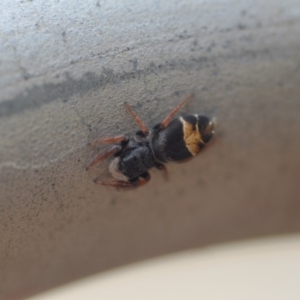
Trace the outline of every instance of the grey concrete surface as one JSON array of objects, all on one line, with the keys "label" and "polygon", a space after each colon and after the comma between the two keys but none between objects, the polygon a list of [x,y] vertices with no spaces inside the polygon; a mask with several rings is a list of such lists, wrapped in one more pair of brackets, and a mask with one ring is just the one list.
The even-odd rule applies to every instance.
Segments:
[{"label": "grey concrete surface", "polygon": [[[300,230],[300,154],[300,4],[297,0],[277,1],[234,0],[204,1],[191,0],[185,1],[19,1],[3,0],[0,4],[0,155],[0,299],[19,299],[87,275],[138,260],[174,251],[237,239],[296,231]],[[182,112],[203,113],[218,118],[217,134],[214,145],[189,163],[168,165],[170,180],[165,183],[158,171],[151,172],[152,180],[144,187],[130,192],[121,192],[95,185],[92,179],[98,176],[108,179],[107,161],[86,173],[85,166],[98,152],[106,150],[104,146],[93,149],[86,144],[93,139],[124,133],[134,133],[137,127],[124,108],[124,101],[128,101],[148,125],[153,125],[159,121],[184,97],[193,91],[195,97]]]}]

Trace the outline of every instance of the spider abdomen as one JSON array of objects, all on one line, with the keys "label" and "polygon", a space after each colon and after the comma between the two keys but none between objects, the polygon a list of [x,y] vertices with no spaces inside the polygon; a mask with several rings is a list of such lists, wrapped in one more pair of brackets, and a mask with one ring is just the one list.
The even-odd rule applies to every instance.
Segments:
[{"label": "spider abdomen", "polygon": [[207,129],[209,128],[210,121],[207,117],[195,115],[190,115],[177,118],[170,122],[168,126],[154,134],[152,141],[152,148],[156,159],[162,162],[175,161],[179,161],[187,159],[197,154],[213,136],[213,131]]}]

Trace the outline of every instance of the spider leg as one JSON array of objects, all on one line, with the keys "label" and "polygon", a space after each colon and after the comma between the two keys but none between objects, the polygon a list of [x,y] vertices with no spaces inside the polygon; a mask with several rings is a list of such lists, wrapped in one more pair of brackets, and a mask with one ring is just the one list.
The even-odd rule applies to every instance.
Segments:
[{"label": "spider leg", "polygon": [[149,182],[151,178],[149,173],[148,172],[144,172],[144,173],[140,175],[137,181],[137,182],[134,183],[136,188],[137,187],[144,185]]},{"label": "spider leg", "polygon": [[134,111],[132,110],[131,106],[127,103],[125,101],[125,105],[127,110],[133,117],[135,121],[140,128],[142,132],[146,135],[147,135],[149,131],[147,127]]},{"label": "spider leg", "polygon": [[144,173],[138,177],[128,180],[130,181],[120,180],[100,181],[96,179],[93,181],[97,184],[102,185],[115,187],[122,190],[127,190],[131,189],[136,188],[145,184],[150,180],[150,174],[147,172]]},{"label": "spider leg", "polygon": [[184,106],[187,101],[194,97],[194,95],[192,94],[190,94],[177,105],[167,116],[163,121],[161,124],[162,128],[168,127],[167,126],[176,113]]},{"label": "spider leg", "polygon": [[154,167],[155,167],[162,172],[162,174],[165,180],[168,180],[168,173],[167,169],[165,165],[157,162],[155,162]]},{"label": "spider leg", "polygon": [[148,134],[146,134],[141,131],[137,131],[135,134],[134,138],[136,142],[140,142],[144,141]]},{"label": "spider leg", "polygon": [[122,148],[121,146],[117,145],[109,149],[108,151],[98,155],[95,159],[94,158],[86,168],[86,170],[89,170],[91,167],[100,162],[115,154],[121,150]]},{"label": "spider leg", "polygon": [[106,181],[102,181],[95,179],[94,181],[96,184],[108,186],[112,186],[118,188],[128,188],[133,187],[133,184],[131,182],[123,180],[114,180]]},{"label": "spider leg", "polygon": [[92,146],[95,146],[102,143],[107,144],[120,143],[124,143],[129,141],[128,137],[124,135],[121,135],[119,136],[108,138],[101,139],[93,141],[89,144]]}]

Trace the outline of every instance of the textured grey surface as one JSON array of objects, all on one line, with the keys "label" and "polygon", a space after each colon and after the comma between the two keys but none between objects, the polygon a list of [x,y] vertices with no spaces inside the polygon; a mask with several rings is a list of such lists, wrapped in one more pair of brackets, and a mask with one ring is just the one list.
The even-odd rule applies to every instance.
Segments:
[{"label": "textured grey surface", "polygon": [[[122,1],[60,1],[45,3],[41,1],[5,1],[0,4],[0,217],[0,297],[10,299],[23,297],[83,276],[136,260],[186,248],[259,235],[274,234],[300,230],[299,178],[300,174],[300,1],[196,1]],[[188,164],[169,165],[170,181],[165,183],[157,171],[151,172],[152,180],[143,188],[125,193],[95,185],[91,180],[97,176],[108,177],[106,162],[87,173],[84,169],[87,163],[104,148],[92,149],[86,143],[97,138],[123,133],[134,133],[136,126],[124,108],[124,101],[128,101],[148,124],[152,125],[159,121],[184,97],[192,91],[196,97],[182,111],[204,113],[218,118],[217,136],[213,146]]]}]

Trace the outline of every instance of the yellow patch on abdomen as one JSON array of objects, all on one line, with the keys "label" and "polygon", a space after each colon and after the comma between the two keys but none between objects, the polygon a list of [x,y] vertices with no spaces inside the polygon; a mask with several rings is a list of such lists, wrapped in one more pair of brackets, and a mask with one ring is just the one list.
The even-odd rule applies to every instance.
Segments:
[{"label": "yellow patch on abdomen", "polygon": [[184,139],[186,146],[190,153],[194,156],[200,151],[200,143],[204,144],[200,133],[198,129],[198,125],[196,122],[196,126],[197,127],[193,128],[193,125],[186,121],[181,117],[180,116],[180,121],[181,121],[183,125],[183,129]]}]

